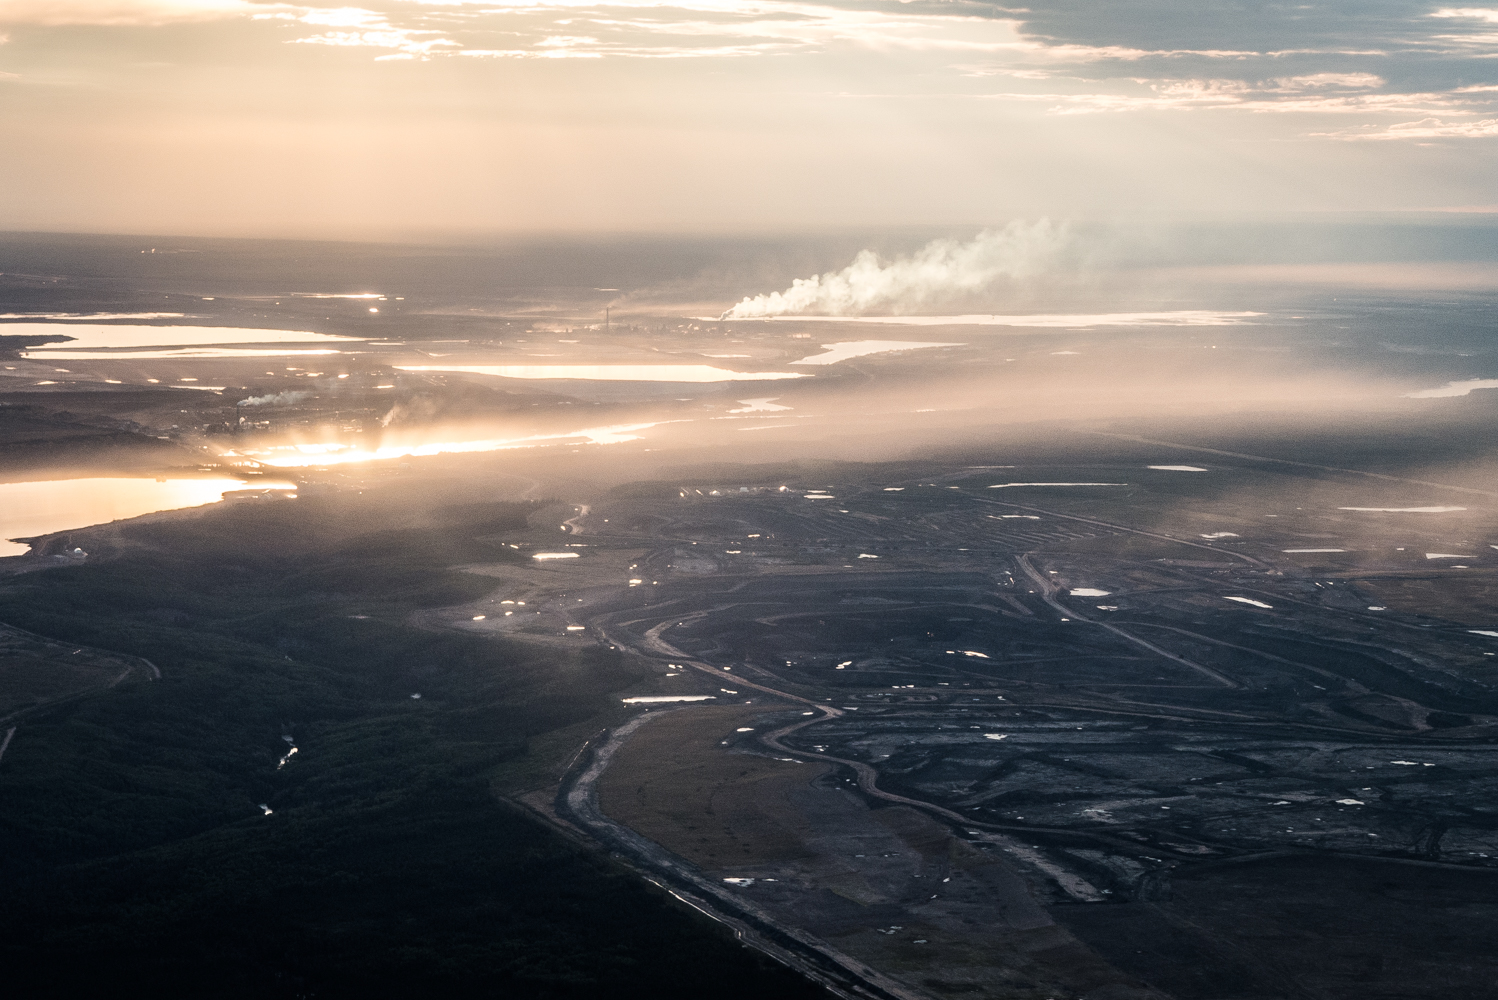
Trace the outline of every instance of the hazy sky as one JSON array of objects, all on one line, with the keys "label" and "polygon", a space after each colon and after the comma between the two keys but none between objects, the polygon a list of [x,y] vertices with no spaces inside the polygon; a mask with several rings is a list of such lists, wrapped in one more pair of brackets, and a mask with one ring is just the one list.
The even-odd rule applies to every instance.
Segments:
[{"label": "hazy sky", "polygon": [[1103,218],[1155,213],[1214,214],[1318,210],[1491,210],[1498,205],[1498,10],[1392,0],[1342,0],[1312,4],[1183,0],[1037,0],[1022,9],[964,0],[794,0],[369,0],[360,7],[229,0],[0,0],[0,227],[170,232],[359,235],[414,229],[770,229],[831,224],[985,224],[1016,217]]}]

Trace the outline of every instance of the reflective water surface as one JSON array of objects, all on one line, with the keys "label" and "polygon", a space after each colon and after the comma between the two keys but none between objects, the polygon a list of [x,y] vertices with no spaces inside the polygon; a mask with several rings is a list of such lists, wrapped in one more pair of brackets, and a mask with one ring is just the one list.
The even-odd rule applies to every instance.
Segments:
[{"label": "reflective water surface", "polygon": [[675,364],[648,365],[606,364],[600,365],[458,365],[393,366],[399,370],[468,373],[483,374],[507,378],[704,383],[731,381],[751,381],[802,378],[806,373],[768,372],[737,372],[705,365]]},{"label": "reflective water surface", "polygon": [[23,555],[29,547],[11,539],[29,537],[162,511],[192,507],[220,501],[225,493],[253,486],[271,488],[293,488],[289,482],[248,482],[240,478],[212,477],[165,479],[100,477],[0,484],[0,556]]},{"label": "reflective water surface", "polygon": [[821,345],[825,353],[809,356],[790,363],[800,365],[827,365],[850,359],[868,355],[889,353],[927,348],[966,346],[962,344],[946,342],[871,341],[843,342]]},{"label": "reflective water surface", "polygon": [[238,344],[323,343],[356,344],[362,339],[307,331],[245,328],[222,326],[94,324],[49,322],[45,323],[7,323],[4,332],[10,336],[41,337],[53,338],[49,346],[39,345],[32,349],[36,357],[47,357],[49,348],[76,350],[122,349]]}]

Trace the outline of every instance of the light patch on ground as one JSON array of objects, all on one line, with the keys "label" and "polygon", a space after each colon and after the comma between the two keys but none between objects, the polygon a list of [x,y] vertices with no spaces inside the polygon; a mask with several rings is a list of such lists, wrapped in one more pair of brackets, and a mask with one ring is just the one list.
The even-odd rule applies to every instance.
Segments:
[{"label": "light patch on ground", "polygon": [[1236,602],[1264,609],[1271,609],[1272,605],[1250,598],[1238,596],[1226,596],[1225,600]]}]

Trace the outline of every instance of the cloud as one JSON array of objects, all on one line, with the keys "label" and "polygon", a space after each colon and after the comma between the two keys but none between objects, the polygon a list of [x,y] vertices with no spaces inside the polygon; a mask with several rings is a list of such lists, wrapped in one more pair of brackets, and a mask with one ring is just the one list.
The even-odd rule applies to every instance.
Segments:
[{"label": "cloud", "polygon": [[0,24],[11,25],[65,26],[74,25],[121,26],[158,26],[173,23],[219,20],[261,13],[274,6],[242,0],[0,0]]},{"label": "cloud", "polygon": [[1314,134],[1320,137],[1348,140],[1426,140],[1452,138],[1459,139],[1487,138],[1498,137],[1498,118],[1459,122],[1446,121],[1436,117],[1432,117],[1419,120],[1390,125],[1381,128],[1374,126]]},{"label": "cloud", "polygon": [[1430,14],[1429,16],[1439,18],[1453,18],[1474,19],[1498,24],[1498,10],[1479,8],[1443,8]]},{"label": "cloud", "polygon": [[503,49],[467,49],[464,55],[511,58],[739,58],[778,54],[821,54],[854,50],[894,58],[927,59],[941,64],[952,53],[996,55],[1038,47],[1019,38],[1018,20],[906,9],[851,9],[825,4],[771,0],[607,0],[557,0],[549,3],[484,9],[484,16],[508,15],[515,44]]},{"label": "cloud", "polygon": [[1290,77],[1280,77],[1269,81],[1276,93],[1300,93],[1333,89],[1361,90],[1382,87],[1387,83],[1383,78],[1371,73],[1361,72],[1342,73],[1323,72]]},{"label": "cloud", "polygon": [[845,269],[795,280],[789,289],[744,299],[725,313],[724,319],[746,319],[801,314],[851,316],[873,310],[910,311],[934,303],[984,291],[1003,278],[1025,278],[1053,269],[1071,242],[1067,228],[1044,219],[1034,223],[1015,222],[1001,230],[987,230],[965,244],[951,239],[936,239],[912,255],[885,262],[874,250],[862,250]]},{"label": "cloud", "polygon": [[[1185,4],[1178,0],[1123,0],[1081,4],[1065,0],[1035,0],[1022,15],[1021,37],[1035,48],[1016,51],[985,66],[961,67],[970,76],[990,76],[1015,81],[990,100],[1050,104],[1049,113],[1067,115],[1148,110],[1235,111],[1363,116],[1362,131],[1376,131],[1379,138],[1421,138],[1421,128],[1432,127],[1449,136],[1486,135],[1485,129],[1460,122],[1463,117],[1492,118],[1498,103],[1469,87],[1498,80],[1498,7],[1431,8],[1398,0],[1331,0],[1314,6]],[[1419,119],[1442,115],[1439,125],[1386,126],[1390,114]],[[1023,80],[1052,80],[1044,95]]]},{"label": "cloud", "polygon": [[462,48],[459,43],[445,37],[438,31],[416,27],[403,27],[392,24],[386,14],[355,7],[301,8],[290,11],[255,14],[256,19],[290,21],[318,27],[340,29],[291,39],[290,43],[342,47],[361,47],[391,50],[390,54],[379,56],[376,60],[425,59],[436,53]]},{"label": "cloud", "polygon": [[[1371,73],[1324,73],[1253,80],[1225,78],[1197,79],[1136,79],[1116,90],[1095,89],[1078,92],[1017,92],[993,95],[994,99],[1050,104],[1049,114],[1066,115],[1154,111],[1232,110],[1255,113],[1354,115],[1472,115],[1492,112],[1498,87],[1484,85],[1460,87],[1442,91],[1378,92],[1388,81]],[[1362,138],[1368,129],[1380,129],[1380,137],[1398,138],[1400,126],[1382,127],[1370,122],[1354,130]],[[1346,138],[1342,133],[1317,132],[1312,136]],[[1451,123],[1451,135],[1462,133],[1466,127]],[[1395,130],[1385,136],[1384,128]]]},{"label": "cloud", "polygon": [[1179,0],[1123,0],[1089,3],[1036,0],[1024,8],[917,0],[540,0],[381,0],[367,8],[262,0],[0,0],[0,25],[156,25],[246,17],[287,26],[281,40],[303,48],[365,48],[378,60],[425,60],[456,57],[517,60],[728,60],[779,57],[826,61],[831,73],[859,66],[861,75],[841,79],[837,91],[845,97],[981,100],[1063,116],[1150,111],[1322,114],[1360,118],[1354,129],[1310,133],[1322,139],[1428,139],[1489,136],[1498,96],[1482,85],[1498,82],[1498,7],[1413,8],[1402,0],[1334,0],[1312,7],[1187,5]]},{"label": "cloud", "polygon": [[1024,17],[1029,36],[1056,43],[1123,46],[1155,50],[1243,49],[1265,55],[1295,51],[1375,50],[1385,53],[1421,48],[1436,30],[1464,30],[1464,21],[1480,25],[1492,11],[1486,8],[1446,8],[1433,12],[1429,6],[1409,0],[1325,0],[1316,4],[1281,4],[1259,0],[1230,4],[1188,3],[1183,0],[1111,0],[1081,4],[1075,0],[1029,0]]}]

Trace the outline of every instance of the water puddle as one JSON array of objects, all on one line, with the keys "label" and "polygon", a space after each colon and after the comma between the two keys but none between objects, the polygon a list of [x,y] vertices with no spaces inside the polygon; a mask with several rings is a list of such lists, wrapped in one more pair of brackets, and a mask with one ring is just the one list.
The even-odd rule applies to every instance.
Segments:
[{"label": "water puddle", "polygon": [[666,696],[642,696],[630,697],[621,699],[624,704],[648,704],[686,702],[699,702],[709,700],[715,700],[717,696],[677,695],[670,695]]},{"label": "water puddle", "polygon": [[336,300],[385,300],[388,296],[375,292],[353,293],[329,293],[293,292],[287,297],[321,300],[331,299]]},{"label": "water puddle", "polygon": [[1340,510],[1359,512],[1437,513],[1458,512],[1467,510],[1467,508],[1458,506],[1393,507],[1349,507],[1336,508]]},{"label": "water puddle", "polygon": [[1002,484],[994,484],[987,488],[1035,487],[1121,487],[1130,485],[1126,483],[1082,482],[1011,482]]},{"label": "water puddle", "polygon": [[1257,600],[1239,596],[1226,596],[1225,600],[1241,603],[1263,609],[1272,609],[1272,605]]}]

